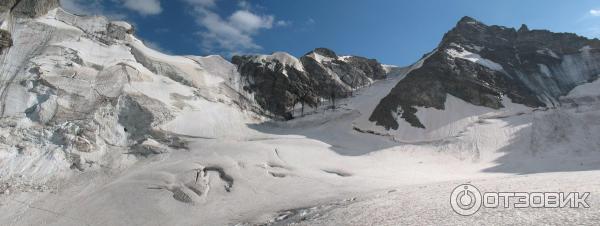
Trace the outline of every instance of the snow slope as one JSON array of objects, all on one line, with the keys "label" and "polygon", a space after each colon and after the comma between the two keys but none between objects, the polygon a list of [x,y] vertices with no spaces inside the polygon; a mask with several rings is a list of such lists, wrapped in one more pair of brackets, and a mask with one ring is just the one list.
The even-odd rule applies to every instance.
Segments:
[{"label": "snow slope", "polygon": [[466,128],[481,119],[499,117],[504,117],[510,115],[521,114],[533,110],[518,104],[514,104],[506,97],[503,98],[503,104],[507,107],[499,110],[496,110],[484,107],[475,106],[453,96],[447,95],[444,111],[432,108],[417,107],[418,111],[416,115],[423,121],[425,129],[413,127],[398,115],[397,121],[400,123],[400,127],[396,130],[389,131],[382,127],[376,126],[374,122],[362,120],[357,123],[358,127],[364,130],[371,131],[380,134],[386,134],[394,137],[397,141],[405,143],[410,143],[429,142],[442,140],[460,135]]},{"label": "snow slope", "polygon": [[[592,207],[600,204],[600,199],[592,194],[600,192],[599,186],[588,182],[599,180],[597,171],[585,172],[552,173],[494,178],[496,179],[465,180],[404,186],[393,189],[375,192],[364,196],[359,196],[320,205],[283,211],[266,223],[277,225],[429,225],[532,225],[572,224],[576,225],[593,223],[600,217],[599,212]],[[498,208],[482,208],[472,216],[461,216],[452,211],[448,202],[449,195],[454,186],[465,183],[471,183],[483,191],[528,191],[535,192],[558,191],[591,192],[591,196],[587,200],[591,208],[572,209],[568,208],[557,209],[529,208],[512,208],[508,209]]]},{"label": "snow slope", "polygon": [[[555,140],[535,131],[556,131],[546,126],[557,124],[542,117],[559,109],[482,119],[467,128],[456,138],[443,141],[408,144],[397,143],[388,138],[352,130],[352,121],[360,117],[361,110],[374,107],[370,101],[384,92],[390,81],[381,81],[342,103],[337,110],[326,110],[287,122],[262,124],[251,128],[257,130],[241,139],[217,138],[213,139],[189,137],[189,150],[168,152],[141,160],[127,169],[99,171],[88,171],[46,189],[53,192],[20,192],[0,199],[5,205],[1,207],[0,221],[22,224],[79,225],[113,224],[118,225],[129,224],[208,225],[272,222],[334,225],[393,224],[404,222],[411,224],[434,224],[448,218],[457,225],[466,222],[482,222],[490,217],[456,218],[450,208],[439,204],[446,203],[450,191],[458,184],[470,181],[485,188],[504,188],[508,184],[515,184],[515,189],[536,190],[543,188],[569,189],[581,185],[585,191],[596,192],[599,187],[586,183],[597,175],[599,154],[595,149],[583,152],[555,145],[570,143],[580,138],[572,137],[573,141]],[[525,212],[529,218],[513,218],[510,222],[556,216],[556,212]],[[540,138],[555,148],[537,152],[532,149]],[[396,205],[399,216],[381,211]],[[416,209],[405,210],[401,207],[412,203]],[[295,217],[294,213],[308,213],[307,218]],[[516,176],[541,172],[540,176]],[[491,212],[494,220],[503,212]],[[423,215],[423,210],[428,208],[436,210]],[[594,218],[594,211],[581,213]],[[371,150],[367,152],[356,151],[370,146]],[[571,188],[563,187],[561,183],[571,183]],[[345,213],[355,217],[339,217]],[[568,171],[591,171],[566,173]],[[303,211],[303,207],[314,207]]]}]

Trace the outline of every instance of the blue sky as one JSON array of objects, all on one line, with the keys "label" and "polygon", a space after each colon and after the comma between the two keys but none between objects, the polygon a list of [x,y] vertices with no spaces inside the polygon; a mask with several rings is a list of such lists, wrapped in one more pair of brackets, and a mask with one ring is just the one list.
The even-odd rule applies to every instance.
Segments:
[{"label": "blue sky", "polygon": [[559,32],[570,32],[593,38],[600,37],[600,1],[593,0],[443,0],[254,0],[61,0],[64,7],[81,14],[103,14],[115,19],[127,20],[136,26],[136,34],[150,45],[169,53],[176,54],[198,55],[219,54],[228,58],[233,54],[256,53],[270,53],[276,51],[284,51],[299,56],[317,47],[328,47],[342,55],[357,55],[375,58],[386,64],[407,65],[416,61],[424,54],[435,48],[445,32],[452,28],[462,16],[471,16],[485,23],[517,28],[524,23],[531,29],[546,29]]}]

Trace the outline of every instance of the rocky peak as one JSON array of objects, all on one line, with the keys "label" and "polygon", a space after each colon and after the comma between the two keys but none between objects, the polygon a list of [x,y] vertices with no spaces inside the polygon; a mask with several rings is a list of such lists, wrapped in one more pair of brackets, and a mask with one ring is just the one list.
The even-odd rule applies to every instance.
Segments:
[{"label": "rocky peak", "polygon": [[338,57],[336,53],[334,51],[327,48],[316,48],[316,49],[306,54],[307,55],[309,55],[313,53],[316,53],[323,56],[335,59],[339,58]]},{"label": "rocky peak", "polygon": [[516,37],[516,30],[499,26],[489,26],[470,17],[463,17],[457,24],[455,27],[445,34],[438,48],[445,48],[449,47],[453,44],[470,44],[482,46],[483,45],[492,45],[499,42],[503,43],[507,41],[513,41]]},{"label": "rocky peak", "polygon": [[457,26],[467,26],[475,24],[479,24],[480,22],[471,17],[467,16],[463,16],[457,23]]},{"label": "rocky peak", "polygon": [[402,118],[415,127],[425,128],[416,115],[417,107],[432,107],[440,110],[445,108],[446,95],[451,95],[474,105],[497,109],[504,107],[502,103],[503,98],[509,98],[512,102],[532,107],[539,107],[557,105],[559,97],[566,94],[576,86],[596,77],[600,72],[600,41],[589,39],[569,33],[555,33],[544,30],[529,30],[525,25],[518,30],[501,26],[488,26],[469,17],[463,17],[443,38],[437,49],[423,61],[423,65],[407,74],[406,78],[400,81],[387,97],[382,100],[369,119],[388,129],[398,129],[397,118]]},{"label": "rocky peak", "polygon": [[453,30],[449,31],[451,32],[455,32],[469,34],[478,33],[480,32],[488,26],[485,24],[473,18],[466,16],[460,19],[457,23]]},{"label": "rocky peak", "polygon": [[519,33],[523,33],[528,32],[530,31],[527,25],[526,24],[522,24],[518,31]]}]

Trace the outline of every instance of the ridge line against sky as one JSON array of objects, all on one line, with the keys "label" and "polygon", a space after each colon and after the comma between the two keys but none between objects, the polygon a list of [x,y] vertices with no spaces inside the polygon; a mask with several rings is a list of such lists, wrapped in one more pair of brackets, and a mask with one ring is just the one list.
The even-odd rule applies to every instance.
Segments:
[{"label": "ridge line against sky", "polygon": [[434,0],[408,1],[384,0],[375,1],[359,0],[307,0],[303,1],[287,0],[80,0],[61,0],[62,7],[79,14],[104,15],[112,19],[125,20],[135,25],[137,35],[150,46],[167,53],[183,55],[202,55],[219,54],[228,58],[235,54],[268,53],[282,50],[298,57],[317,47],[327,47],[342,55],[359,55],[377,59],[386,64],[405,65],[413,63],[426,53],[435,48],[445,32],[452,28],[462,16],[470,16],[489,25],[499,25],[518,28],[523,23],[534,29],[546,29],[557,32],[570,32],[592,38],[600,37],[600,2],[591,0],[568,1],[558,0],[549,0],[542,2],[534,0],[515,0],[495,1],[463,0],[444,1]]}]

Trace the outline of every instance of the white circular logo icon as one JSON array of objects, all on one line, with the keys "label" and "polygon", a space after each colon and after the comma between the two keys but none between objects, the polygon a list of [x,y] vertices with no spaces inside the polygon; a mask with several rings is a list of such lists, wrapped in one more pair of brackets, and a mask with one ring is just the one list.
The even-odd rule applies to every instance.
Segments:
[{"label": "white circular logo icon", "polygon": [[468,216],[472,215],[477,212],[480,208],[482,204],[482,196],[480,192],[477,188],[472,185],[468,184],[464,184],[458,186],[452,191],[450,199],[450,203],[453,210],[459,215]]}]

